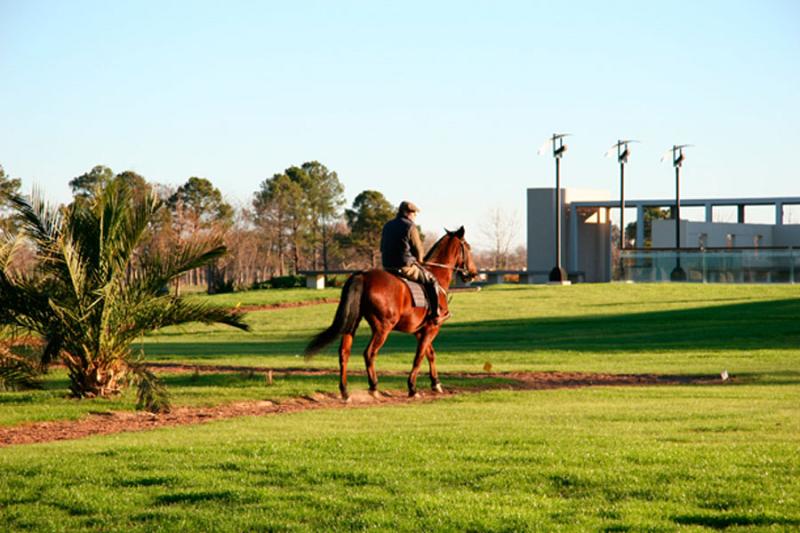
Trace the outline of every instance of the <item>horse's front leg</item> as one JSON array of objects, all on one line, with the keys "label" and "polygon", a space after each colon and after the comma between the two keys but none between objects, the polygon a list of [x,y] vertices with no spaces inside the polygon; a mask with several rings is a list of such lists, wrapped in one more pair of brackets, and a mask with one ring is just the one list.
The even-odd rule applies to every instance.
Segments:
[{"label": "horse's front leg", "polygon": [[430,346],[426,354],[429,365],[430,374],[431,386],[432,391],[436,393],[444,393],[439,379],[435,360],[436,356],[434,348],[431,341]]},{"label": "horse's front leg", "polygon": [[431,343],[439,327],[426,328],[417,334],[418,343],[412,369],[408,379],[408,387],[409,397],[418,397],[416,386],[416,382],[423,358],[428,352],[432,348]]}]

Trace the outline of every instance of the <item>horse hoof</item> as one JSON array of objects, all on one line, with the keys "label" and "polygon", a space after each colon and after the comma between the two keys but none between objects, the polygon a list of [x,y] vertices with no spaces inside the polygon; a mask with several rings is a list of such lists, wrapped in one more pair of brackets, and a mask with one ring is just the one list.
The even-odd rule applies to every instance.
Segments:
[{"label": "horse hoof", "polygon": [[368,392],[371,397],[375,399],[380,399],[381,397],[381,393],[376,389],[372,389],[368,391]]},{"label": "horse hoof", "polygon": [[341,396],[343,403],[349,403],[351,402],[351,398],[349,394],[350,393],[342,393]]},{"label": "horse hoof", "polygon": [[438,383],[433,386],[432,387],[432,391],[438,394],[442,394],[443,393],[443,389],[440,383]]},{"label": "horse hoof", "polygon": [[418,392],[414,391],[409,391],[408,396],[409,398],[416,399],[421,398],[421,396]]}]

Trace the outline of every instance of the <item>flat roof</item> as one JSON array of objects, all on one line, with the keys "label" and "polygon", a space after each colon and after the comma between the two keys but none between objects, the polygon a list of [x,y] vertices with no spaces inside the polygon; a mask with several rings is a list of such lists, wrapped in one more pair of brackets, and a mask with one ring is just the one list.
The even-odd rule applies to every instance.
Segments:
[{"label": "flat roof", "polygon": [[[717,206],[745,205],[749,206],[756,205],[800,205],[800,196],[786,197],[740,198],[683,199],[680,200],[681,206],[704,206],[708,205]],[[625,204],[626,208],[641,207],[658,207],[671,206],[675,204],[675,198],[670,199],[640,200],[625,200]],[[577,207],[595,207],[620,208],[620,200],[616,200],[580,201],[571,202],[569,205]]]}]

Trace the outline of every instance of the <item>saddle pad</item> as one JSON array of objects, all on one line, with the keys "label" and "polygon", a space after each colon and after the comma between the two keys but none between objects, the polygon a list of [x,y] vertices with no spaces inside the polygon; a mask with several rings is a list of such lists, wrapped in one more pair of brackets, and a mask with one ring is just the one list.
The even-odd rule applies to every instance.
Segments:
[{"label": "saddle pad", "polygon": [[423,286],[419,283],[401,277],[400,279],[406,284],[411,292],[412,298],[412,303],[413,307],[425,308],[429,306],[428,305]]}]

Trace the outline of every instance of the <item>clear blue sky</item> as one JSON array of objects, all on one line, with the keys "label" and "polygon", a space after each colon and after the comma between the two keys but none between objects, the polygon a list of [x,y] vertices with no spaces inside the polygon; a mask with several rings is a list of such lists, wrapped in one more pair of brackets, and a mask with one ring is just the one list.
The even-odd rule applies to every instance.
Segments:
[{"label": "clear blue sky", "polygon": [[426,231],[465,224],[473,242],[480,242],[480,219],[490,208],[500,207],[525,218],[525,189],[553,184],[553,158],[536,156],[536,149],[554,130],[574,133],[563,166],[563,185],[618,191],[617,165],[601,155],[619,137],[640,138],[628,168],[627,197],[669,197],[674,194],[672,169],[658,158],[672,143],[695,143],[683,169],[683,197],[800,195],[800,1],[640,2],[334,2],[68,1],[0,0],[0,162],[11,175],[21,177],[26,191],[38,184],[53,201],[68,199],[68,180],[98,164],[137,171],[152,180],[177,185],[193,175],[208,177],[234,202],[246,203],[263,179],[291,165],[316,158],[341,175],[349,202],[364,188],[380,189],[394,204],[407,197],[423,208],[419,219]]}]

